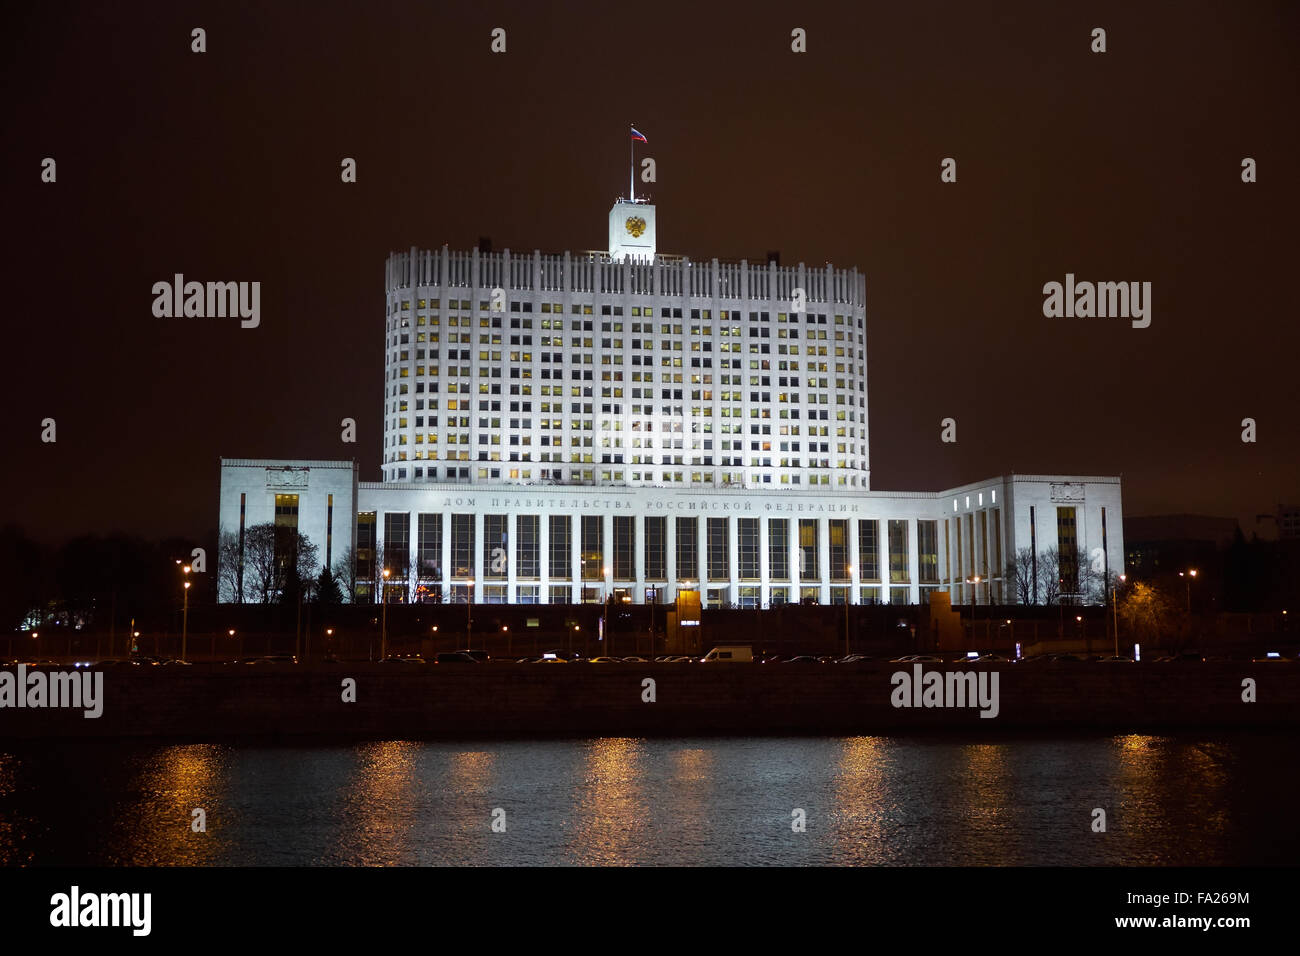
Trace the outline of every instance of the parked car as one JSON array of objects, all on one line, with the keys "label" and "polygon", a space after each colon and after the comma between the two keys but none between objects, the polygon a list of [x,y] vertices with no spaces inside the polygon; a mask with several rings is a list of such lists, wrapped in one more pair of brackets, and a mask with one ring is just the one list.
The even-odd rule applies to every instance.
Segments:
[{"label": "parked car", "polygon": [[389,655],[378,662],[382,664],[425,664],[426,660],[422,657],[418,655]]},{"label": "parked car", "polygon": [[752,663],[754,659],[751,645],[728,644],[715,646],[702,658],[700,662],[739,662]]},{"label": "parked car", "polygon": [[619,661],[615,658],[607,656],[599,656],[588,659],[590,663],[618,663]]},{"label": "parked car", "polygon": [[630,656],[622,658],[622,662],[639,663],[647,663],[646,659],[638,656]]},{"label": "parked car", "polygon": [[473,664],[481,663],[478,659],[463,651],[455,651],[451,652],[442,652],[435,654],[434,663],[439,664],[468,663]]},{"label": "parked car", "polygon": [[1124,655],[1117,656],[1111,655],[1113,656],[1102,657],[1099,662],[1106,663],[1134,663],[1134,658],[1123,656]]},{"label": "parked car", "polygon": [[817,658],[809,655],[796,655],[783,662],[786,663],[817,663]]},{"label": "parked car", "polygon": [[988,663],[994,663],[1011,662],[1011,660],[1005,656],[993,653],[988,653],[975,658],[975,662]]},{"label": "parked car", "polygon": [[477,662],[482,663],[487,663],[491,661],[490,655],[486,650],[478,649],[461,649],[454,653],[464,654],[469,656]]}]

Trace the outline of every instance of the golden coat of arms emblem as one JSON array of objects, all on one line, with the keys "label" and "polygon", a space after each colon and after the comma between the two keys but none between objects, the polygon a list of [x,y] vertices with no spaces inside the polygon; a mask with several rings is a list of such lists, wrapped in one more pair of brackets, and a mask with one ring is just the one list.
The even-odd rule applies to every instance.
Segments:
[{"label": "golden coat of arms emblem", "polygon": [[646,227],[646,223],[644,219],[640,217],[631,217],[626,220],[625,225],[627,232],[631,234],[634,238],[639,238],[644,232]]}]

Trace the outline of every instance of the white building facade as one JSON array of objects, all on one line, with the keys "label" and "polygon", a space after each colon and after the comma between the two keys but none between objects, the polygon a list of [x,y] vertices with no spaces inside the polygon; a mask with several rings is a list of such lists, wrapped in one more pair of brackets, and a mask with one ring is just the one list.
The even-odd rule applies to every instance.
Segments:
[{"label": "white building facade", "polygon": [[1085,552],[1095,571],[1117,575],[1123,563],[1120,481],[1112,477],[1005,476],[943,492],[872,492],[867,431],[865,279],[857,270],[691,260],[657,254],[655,207],[620,199],[609,212],[609,253],[547,255],[412,249],[387,259],[382,482],[360,482],[354,462],[222,459],[220,527],[235,533],[267,520],[299,529],[333,562],[350,550],[359,563],[360,599],[374,600],[379,565],[388,569],[389,600],[572,604],[622,593],[634,601],[672,602],[679,590],[699,591],[703,605],[757,607],[789,602],[920,603],[934,590],[950,591],[955,603],[1016,601],[1004,569],[1018,550]]}]

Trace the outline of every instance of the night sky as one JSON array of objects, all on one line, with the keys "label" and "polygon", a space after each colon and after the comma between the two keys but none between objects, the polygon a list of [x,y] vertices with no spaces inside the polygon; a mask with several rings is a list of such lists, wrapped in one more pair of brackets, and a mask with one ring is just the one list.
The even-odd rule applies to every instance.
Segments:
[{"label": "night sky", "polygon": [[[754,260],[777,248],[784,264],[856,266],[867,275],[867,345],[872,488],[931,491],[1008,472],[1123,475],[1126,514],[1190,512],[1239,516],[1248,535],[1256,514],[1300,498],[1296,312],[1300,7],[1293,3],[1075,3],[828,4],[753,1],[742,3],[56,3],[10,13],[3,32],[4,150],[0,151],[6,304],[0,517],[49,542],[87,530],[198,537],[217,525],[218,457],[357,458],[364,481],[380,478],[385,256],[408,247],[470,249],[481,235],[516,252],[603,249],[609,203],[627,188],[628,123],[647,135],[659,182],[642,188],[658,205],[660,252]],[[195,280],[262,282],[261,328],[241,330],[238,319],[154,319],[151,286],[180,272]],[[1152,326],[1140,331],[1121,319],[1044,319],[1042,286],[1070,272],[1080,280],[1152,282]],[[792,28],[808,30],[808,54],[789,52]],[[358,420],[358,444],[340,442],[341,418]],[[342,158],[358,160],[358,184],[340,183]],[[942,418],[958,420],[957,444],[939,442]],[[957,159],[957,184],[940,183],[942,158]],[[1257,419],[1259,443],[1243,444],[1240,420]],[[507,53],[491,54],[489,32],[507,29]],[[1107,29],[1107,53],[1090,53],[1092,28]],[[190,53],[193,27],[207,29],[207,53]],[[57,184],[39,181],[45,156],[57,159]],[[57,444],[40,442],[43,418],[57,420]],[[1241,182],[1241,160],[1258,161],[1258,183]]]}]

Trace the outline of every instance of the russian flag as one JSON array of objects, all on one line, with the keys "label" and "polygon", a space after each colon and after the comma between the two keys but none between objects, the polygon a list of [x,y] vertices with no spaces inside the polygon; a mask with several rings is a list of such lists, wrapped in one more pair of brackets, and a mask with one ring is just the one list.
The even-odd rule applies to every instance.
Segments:
[{"label": "russian flag", "polygon": [[646,137],[633,127],[631,130],[631,137],[633,141],[637,141],[648,144]]}]

